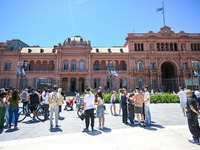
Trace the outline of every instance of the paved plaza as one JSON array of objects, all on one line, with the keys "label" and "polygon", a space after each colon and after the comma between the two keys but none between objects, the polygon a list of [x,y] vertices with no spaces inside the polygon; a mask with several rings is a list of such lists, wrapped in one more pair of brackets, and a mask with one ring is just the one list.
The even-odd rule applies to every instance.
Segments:
[{"label": "paved plaza", "polygon": [[[79,119],[75,111],[62,111],[61,115],[63,118],[59,120],[60,128],[56,128],[50,129],[49,127],[50,125],[49,120],[42,122],[37,120],[33,121],[28,117],[22,122],[18,124],[18,130],[13,129],[9,130],[6,129],[0,130],[0,150],[7,149],[5,150],[13,149],[17,150],[22,149],[73,149],[71,150],[80,149],[114,149],[112,150],[122,149],[157,150],[163,149],[164,150],[200,150],[200,145],[190,144],[187,140],[192,138],[187,125],[187,118],[183,117],[181,109],[179,104],[151,104],[152,126],[143,128],[138,126],[137,122],[133,125],[126,125],[122,123],[122,116],[112,116],[110,113],[109,104],[106,104],[105,127],[103,130],[98,130],[98,119],[95,119],[95,131],[93,132],[91,131],[91,127],[89,132],[82,132],[83,128],[85,127],[85,123]],[[117,105],[117,114],[119,104],[115,104]]]}]

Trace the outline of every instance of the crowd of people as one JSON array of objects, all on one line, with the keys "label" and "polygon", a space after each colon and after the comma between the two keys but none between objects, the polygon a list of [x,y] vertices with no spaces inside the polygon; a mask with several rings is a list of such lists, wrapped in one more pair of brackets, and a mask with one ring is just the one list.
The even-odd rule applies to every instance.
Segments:
[{"label": "crowd of people", "polygon": [[[13,123],[15,129],[16,127],[17,129],[18,121],[19,103],[23,102],[23,108],[28,107],[30,112],[33,114],[33,120],[35,120],[37,107],[42,100],[44,112],[44,117],[46,120],[50,109],[50,128],[54,128],[53,121],[53,115],[55,115],[55,127],[61,127],[58,123],[58,119],[62,110],[63,101],[62,90],[55,85],[54,84],[52,93],[49,89],[44,88],[43,92],[37,91],[37,93],[33,87],[30,92],[26,89],[21,93],[16,89],[11,90],[7,89],[1,89],[0,96],[0,105],[1,113],[6,115],[1,115],[0,120],[0,128],[4,128],[4,116],[6,119],[6,126],[10,129]],[[131,89],[128,93],[125,88],[119,90],[120,95],[119,98],[119,114],[117,114],[116,109],[116,91],[113,91],[110,100],[110,109],[111,115],[120,115],[122,109],[122,122],[125,124],[135,124],[135,113],[136,115],[139,126],[144,127],[151,125],[150,99],[150,97],[148,86],[144,86],[143,91],[139,87],[135,87],[135,90]],[[198,121],[198,115],[200,115],[199,111],[200,107],[200,93],[198,89],[193,93],[191,90],[185,90],[182,86],[178,89],[180,90],[176,95],[175,91],[174,94],[180,98],[180,106],[183,112],[183,116],[187,116],[188,123],[189,129],[194,138],[188,142],[195,143],[199,143],[200,133],[200,129]],[[100,86],[95,96],[91,91],[90,86],[85,89],[86,94],[84,98],[84,103],[83,114],[85,117],[85,126],[84,131],[88,131],[90,122],[91,122],[91,130],[94,131],[94,122],[95,114],[94,116],[95,105],[97,105],[96,117],[99,118],[99,124],[98,129],[104,129],[105,119],[104,115],[106,108],[104,104],[104,99],[102,91],[102,87]],[[80,103],[80,95],[77,89],[75,92],[76,95],[75,100]],[[185,112],[185,108],[188,110]]]}]

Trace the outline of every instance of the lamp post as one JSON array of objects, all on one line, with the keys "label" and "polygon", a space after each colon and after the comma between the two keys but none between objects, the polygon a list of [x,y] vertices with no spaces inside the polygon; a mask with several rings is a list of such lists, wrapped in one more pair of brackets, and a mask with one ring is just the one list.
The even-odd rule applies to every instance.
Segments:
[{"label": "lamp post", "polygon": [[115,79],[115,75],[114,77],[113,72],[114,71],[116,66],[116,62],[114,61],[115,62],[109,61],[111,62],[106,61],[107,72],[108,71],[109,72],[109,76],[105,76],[107,77],[108,80],[109,78],[109,94],[110,92],[110,88],[112,91],[111,82],[111,80],[113,84],[113,79]]},{"label": "lamp post", "polygon": [[[20,81],[19,90],[21,90],[23,84],[23,80],[22,69],[27,67],[28,63],[26,62],[20,61],[22,62],[17,62],[18,69],[20,70],[20,73],[18,77],[20,78]],[[25,78],[25,75],[24,76]]]},{"label": "lamp post", "polygon": [[[194,73],[195,77],[196,75],[198,79],[198,87],[199,89],[199,84],[200,84],[199,80],[200,74],[200,61],[196,60],[195,60],[191,62],[193,63],[192,64],[193,68],[196,73]],[[193,89],[193,84],[192,86],[192,91]]]}]

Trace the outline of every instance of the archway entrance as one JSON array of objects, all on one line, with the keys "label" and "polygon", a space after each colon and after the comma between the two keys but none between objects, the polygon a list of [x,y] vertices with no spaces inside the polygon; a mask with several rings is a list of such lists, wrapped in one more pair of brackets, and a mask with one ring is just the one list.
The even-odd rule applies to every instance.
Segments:
[{"label": "archway entrance", "polygon": [[76,89],[76,78],[71,78],[70,81],[70,92],[74,92]]},{"label": "archway entrance", "polygon": [[174,66],[170,63],[168,62],[164,62],[161,67],[161,71],[162,75],[161,74],[162,84],[162,90],[165,92],[171,92],[177,89],[176,84],[177,80],[176,82],[176,74]]}]

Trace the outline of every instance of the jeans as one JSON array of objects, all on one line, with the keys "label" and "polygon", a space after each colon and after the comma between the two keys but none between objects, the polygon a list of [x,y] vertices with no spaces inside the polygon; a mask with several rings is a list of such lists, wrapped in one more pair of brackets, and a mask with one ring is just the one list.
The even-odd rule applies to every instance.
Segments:
[{"label": "jeans", "polygon": [[85,110],[84,115],[85,113],[85,120],[86,128],[88,129],[90,121],[90,117],[91,119],[91,126],[93,129],[94,125],[94,109],[88,109],[90,110]]},{"label": "jeans", "polygon": [[197,107],[199,111],[200,108],[200,98],[197,98]]},{"label": "jeans", "polygon": [[13,114],[14,114],[15,120],[15,126],[17,126],[18,120],[18,116],[19,108],[17,109],[13,109],[9,108],[9,126],[11,126],[11,123],[13,118]]},{"label": "jeans", "polygon": [[200,129],[198,121],[198,116],[192,118],[188,118],[188,123],[189,129],[192,135],[193,135],[193,139],[199,141],[200,135]]},{"label": "jeans", "polygon": [[50,107],[50,126],[54,125],[53,124],[53,113],[55,113],[55,123],[57,127],[58,123],[58,106],[54,107]]},{"label": "jeans", "polygon": [[130,104],[132,105],[129,104],[129,117],[130,123],[134,123],[135,118],[135,114],[134,105]]},{"label": "jeans", "polygon": [[149,106],[145,106],[145,116],[146,124],[150,125],[151,123],[151,117],[150,110]]},{"label": "jeans", "polygon": [[122,109],[122,121],[123,123],[127,123],[127,107],[126,107]]},{"label": "jeans", "polygon": [[8,104],[4,105],[6,106],[6,115],[5,113],[6,119],[6,125],[10,124],[9,123],[9,105]]}]

